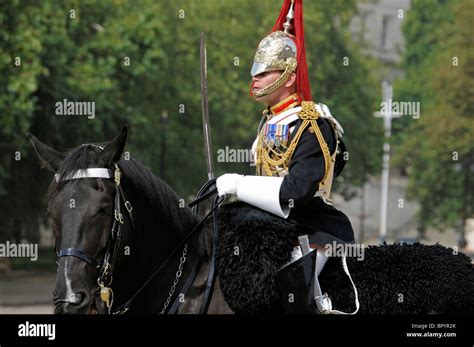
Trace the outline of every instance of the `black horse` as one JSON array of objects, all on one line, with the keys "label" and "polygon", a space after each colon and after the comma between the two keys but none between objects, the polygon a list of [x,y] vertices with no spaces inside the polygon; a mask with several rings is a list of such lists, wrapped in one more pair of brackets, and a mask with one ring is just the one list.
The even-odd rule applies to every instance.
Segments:
[{"label": "black horse", "polygon": [[[57,277],[53,297],[56,313],[106,313],[106,308],[99,296],[97,280],[101,270],[95,265],[101,263],[106,251],[114,219],[115,184],[112,178],[96,178],[66,179],[72,172],[92,168],[107,168],[113,171],[116,162],[122,172],[120,185],[133,210],[133,229],[127,213],[123,213],[125,221],[122,225],[120,245],[114,259],[111,288],[114,296],[112,307],[118,307],[132,297],[162,263],[190,230],[198,223],[199,219],[168,185],[135,160],[120,159],[127,140],[127,128],[125,127],[116,138],[105,144],[85,144],[63,154],[42,143],[29,133],[28,137],[42,165],[56,174],[57,180],[52,181],[47,194],[48,211],[52,219],[56,250],[75,250],[67,255],[59,257]],[[134,299],[129,312],[158,313],[162,311],[176,277],[182,253],[178,252],[163,269]],[[190,239],[180,281],[172,299],[179,295],[180,286],[190,273],[193,265],[199,257],[206,259],[208,254],[200,244],[205,233],[200,232]],[[180,308],[180,312],[199,313],[207,276],[205,263],[188,293],[185,302]],[[229,311],[217,285],[209,307],[209,313],[224,313]]]},{"label": "black horse", "polygon": [[[210,249],[210,222],[191,236],[184,257],[181,249],[143,289],[138,291],[200,220],[169,186],[135,160],[122,158],[127,138],[127,127],[120,134],[110,142],[102,144],[85,144],[63,154],[40,142],[33,135],[27,135],[43,166],[57,174],[47,193],[48,209],[52,219],[58,255],[58,272],[53,298],[57,313],[104,313],[108,311],[100,297],[101,264],[108,253],[108,245],[120,220],[120,236],[113,258],[113,278],[111,284],[113,295],[112,311],[126,302],[138,292],[130,306],[130,312],[151,313],[166,312],[170,304],[180,297],[183,284],[193,270],[193,265],[200,259],[204,262],[179,308],[179,313],[199,313],[207,283]],[[364,262],[350,257],[347,262],[359,294],[361,313],[409,313],[474,312],[474,270],[468,257],[441,246],[426,246],[417,244],[368,247]],[[298,233],[297,226],[246,204],[230,204],[219,208],[218,222],[221,239],[217,258],[219,277],[211,297],[208,313],[257,313],[280,312],[279,295],[275,279],[277,271],[289,260],[294,238]],[[328,263],[320,276],[323,290],[330,294],[336,309],[350,311],[354,309],[354,294],[337,258],[333,258]],[[91,176],[79,179],[71,179],[72,173],[93,168],[106,169],[114,172],[116,163],[122,174],[119,184],[124,193],[119,193],[113,175],[106,177]],[[115,218],[114,213],[117,203],[118,194],[134,208],[129,214],[124,208],[123,218]],[[234,250],[237,245],[242,253],[236,256]]]}]

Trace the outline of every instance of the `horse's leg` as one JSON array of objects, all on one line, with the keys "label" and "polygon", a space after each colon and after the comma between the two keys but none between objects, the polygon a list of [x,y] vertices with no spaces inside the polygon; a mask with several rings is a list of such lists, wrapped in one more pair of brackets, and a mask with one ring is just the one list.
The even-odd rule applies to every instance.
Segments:
[{"label": "horse's leg", "polygon": [[[179,314],[199,314],[202,305],[207,284],[207,280],[209,269],[209,262],[202,263],[202,265],[193,283],[185,297],[184,302],[180,307],[178,311]],[[216,278],[216,282],[211,297],[208,312],[210,314],[231,314],[233,313],[225,301],[220,286],[219,278]]]}]

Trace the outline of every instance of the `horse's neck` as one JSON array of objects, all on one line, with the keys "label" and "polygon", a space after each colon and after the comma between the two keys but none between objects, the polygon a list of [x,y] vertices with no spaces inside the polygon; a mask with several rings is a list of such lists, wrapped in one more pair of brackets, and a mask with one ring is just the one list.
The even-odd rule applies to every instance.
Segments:
[{"label": "horse's neck", "polygon": [[[183,237],[189,234],[198,222],[198,218],[190,215],[190,210],[178,206],[178,201],[169,203],[159,208],[151,207],[143,196],[134,196],[136,214],[137,232],[146,237],[143,241],[144,246],[156,245],[150,250],[156,257],[150,257],[150,251],[138,252],[146,259],[154,258],[152,262],[148,262],[148,278],[165,260],[174,249],[176,252],[156,278],[148,287],[135,308],[139,312],[153,313],[160,312],[163,308],[174,282],[177,281],[176,289],[168,308],[169,310],[176,299],[176,295],[185,294],[185,304],[180,306],[179,313],[199,313],[203,304],[205,289],[206,291],[210,263],[210,259],[203,257],[201,246],[206,247],[197,240],[202,237],[210,241],[209,235],[202,234],[202,230],[197,230],[187,243],[185,255],[184,247],[176,248],[183,241]],[[209,313],[232,313],[224,299],[218,283],[216,283],[210,301]],[[174,207],[183,214],[176,219],[170,218],[169,209]],[[188,281],[192,281],[192,285],[183,294],[184,286]],[[210,231],[207,226],[201,227],[206,234]],[[179,269],[182,274],[180,278],[175,277]],[[166,255],[158,260],[157,254]]]},{"label": "horse's neck", "polygon": [[198,221],[187,206],[182,206],[181,202],[175,197],[170,197],[169,201],[163,201],[157,206],[151,203],[144,193],[128,188],[124,184],[124,190],[126,195],[132,202],[135,226],[134,235],[134,244],[141,249],[139,255],[150,261],[150,254],[153,254],[155,259],[161,258],[162,260],[170,254],[172,250],[176,248],[182,240],[192,229]]},{"label": "horse's neck", "polygon": [[[191,231],[193,225],[187,226],[186,222],[191,220],[190,211],[180,211],[181,218],[171,218],[168,210],[174,206],[179,209],[178,201],[168,203],[168,206],[154,206],[142,192],[136,190],[125,181],[122,186],[125,196],[133,206],[134,229],[128,227],[123,236],[123,243],[130,246],[130,252],[128,257],[121,257],[119,265],[116,270],[119,275],[115,283],[120,295],[120,302],[128,299],[164,262],[181,241],[184,235]],[[178,268],[179,260],[182,254],[182,247],[171,258],[167,265],[160,271],[156,277],[137,298],[136,309],[140,312],[151,311],[155,312],[160,310],[174,280]],[[196,251],[189,246],[187,258],[192,262],[196,259]],[[190,271],[186,263],[182,276],[184,281]]]}]

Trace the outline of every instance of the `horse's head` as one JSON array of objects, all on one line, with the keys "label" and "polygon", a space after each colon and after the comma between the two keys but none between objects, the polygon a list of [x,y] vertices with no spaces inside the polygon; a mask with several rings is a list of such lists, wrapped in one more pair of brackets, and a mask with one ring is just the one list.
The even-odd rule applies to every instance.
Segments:
[{"label": "horse's head", "polygon": [[61,153],[41,142],[32,135],[27,135],[42,165],[56,174],[48,194],[48,208],[53,224],[55,239],[55,246],[58,253],[58,270],[53,297],[56,313],[90,313],[96,310],[101,313],[105,312],[105,306],[99,297],[98,282],[106,253],[110,245],[110,237],[114,215],[116,188],[114,181],[114,166],[121,157],[127,138],[127,129],[125,126],[118,136],[111,141],[102,145],[86,144],[78,147],[65,154]]}]

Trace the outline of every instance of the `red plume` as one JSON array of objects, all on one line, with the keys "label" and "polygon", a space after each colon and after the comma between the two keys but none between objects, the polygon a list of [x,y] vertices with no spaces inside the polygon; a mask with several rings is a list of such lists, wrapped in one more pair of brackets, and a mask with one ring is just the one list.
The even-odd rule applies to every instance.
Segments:
[{"label": "red plume", "polygon": [[[297,55],[297,61],[296,80],[297,92],[302,99],[308,101],[312,101],[310,86],[308,76],[308,71],[306,61],[306,56],[304,34],[303,9],[303,0],[294,0],[294,7],[295,17],[292,22],[293,27],[289,32],[296,37]],[[278,18],[271,32],[278,31],[284,31],[283,25],[286,21],[286,17],[290,8],[291,0],[285,0]]]}]

